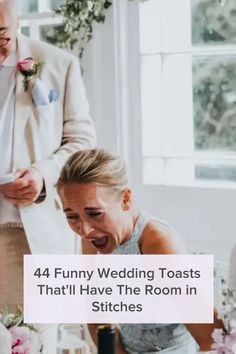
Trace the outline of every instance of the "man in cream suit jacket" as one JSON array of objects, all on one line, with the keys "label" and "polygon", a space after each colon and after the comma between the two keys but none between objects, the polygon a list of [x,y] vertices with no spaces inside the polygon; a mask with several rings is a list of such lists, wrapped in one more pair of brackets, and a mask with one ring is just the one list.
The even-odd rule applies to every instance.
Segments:
[{"label": "man in cream suit jacket", "polygon": [[[24,227],[32,253],[69,253],[73,250],[74,240],[69,234],[69,230],[61,211],[61,207],[55,189],[55,185],[62,166],[71,153],[94,145],[94,129],[88,113],[88,105],[78,64],[77,59],[51,46],[17,35],[17,60],[30,57],[34,58],[42,64],[38,78],[43,84],[42,89],[55,90],[58,96],[57,100],[43,105],[33,102],[30,88],[25,92],[22,85],[23,77],[19,70],[16,75],[15,114],[13,133],[12,169],[22,176],[26,176],[27,169],[32,168],[43,177],[45,188],[45,200],[39,203],[32,203],[38,200],[27,199],[21,204],[22,193],[16,194],[16,203],[19,196],[19,206],[20,218]],[[42,94],[39,89],[38,95]],[[66,232],[68,239],[66,240]]]},{"label": "man in cream suit jacket", "polygon": [[[89,116],[88,105],[77,59],[68,53],[47,44],[39,42],[17,34],[18,21],[16,8],[19,1],[15,0],[0,0],[0,179],[0,309],[3,305],[7,305],[11,308],[22,302],[22,262],[24,253],[57,254],[73,253],[75,249],[75,237],[68,228],[55,188],[60,169],[69,156],[75,151],[95,146],[95,134],[93,125]],[[4,182],[8,174],[14,172],[13,181],[9,183]],[[33,72],[26,78],[26,70],[30,67]],[[30,57],[19,66],[18,62]]]}]

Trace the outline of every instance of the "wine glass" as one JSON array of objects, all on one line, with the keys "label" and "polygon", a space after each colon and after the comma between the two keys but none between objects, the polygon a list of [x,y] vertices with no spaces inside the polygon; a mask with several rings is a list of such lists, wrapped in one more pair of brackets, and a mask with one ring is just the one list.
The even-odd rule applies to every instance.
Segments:
[{"label": "wine glass", "polygon": [[91,354],[90,350],[89,345],[87,340],[85,327],[84,325],[76,324],[60,324],[58,328],[57,354]]}]

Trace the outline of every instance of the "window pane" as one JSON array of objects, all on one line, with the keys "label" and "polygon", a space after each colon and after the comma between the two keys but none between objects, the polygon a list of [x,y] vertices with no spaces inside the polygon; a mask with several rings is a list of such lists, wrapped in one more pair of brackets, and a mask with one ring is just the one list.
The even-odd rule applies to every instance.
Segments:
[{"label": "window pane", "polygon": [[195,170],[195,175],[196,179],[205,180],[226,181],[236,182],[236,168],[235,164],[230,166],[226,166],[225,163],[221,165],[220,164],[218,165],[214,164],[210,166],[211,165],[202,164],[196,165]]},{"label": "window pane", "polygon": [[47,12],[56,9],[61,5],[65,3],[65,0],[24,0],[24,3],[22,0],[22,13],[25,14],[39,12]]},{"label": "window pane", "polygon": [[65,2],[65,0],[51,0],[51,9],[57,9],[59,6],[64,4]]},{"label": "window pane", "polygon": [[23,1],[22,2],[22,13],[25,14],[34,12],[38,12],[38,0],[25,0]]},{"label": "window pane", "polygon": [[235,0],[192,0],[192,40],[193,44],[215,44],[224,42],[225,43],[236,43],[236,11]]},{"label": "window pane", "polygon": [[55,25],[44,25],[40,26],[40,39],[51,44],[57,44],[55,38],[59,38],[58,37],[63,31],[64,25],[62,24],[59,24]]},{"label": "window pane", "polygon": [[185,185],[236,187],[236,53],[236,0],[150,0],[140,3],[140,32],[141,86],[143,182],[150,184]]},{"label": "window pane", "polygon": [[181,185],[186,186],[203,186],[208,187],[213,186],[226,188],[227,187],[236,187],[236,163],[232,161],[228,161],[224,159],[217,159],[217,161],[213,159],[206,159],[202,158],[188,159],[183,158],[181,159],[166,158],[162,159],[157,157],[145,157],[143,160],[143,182],[146,184]]},{"label": "window pane", "polygon": [[221,55],[202,58],[197,58],[193,59],[193,90],[194,112],[194,132],[195,148],[198,150],[227,150],[236,151],[236,93],[235,89],[236,85],[236,60],[235,56]]},{"label": "window pane", "polygon": [[21,27],[21,33],[24,35],[29,37],[30,35],[30,31],[28,26],[25,26]]}]

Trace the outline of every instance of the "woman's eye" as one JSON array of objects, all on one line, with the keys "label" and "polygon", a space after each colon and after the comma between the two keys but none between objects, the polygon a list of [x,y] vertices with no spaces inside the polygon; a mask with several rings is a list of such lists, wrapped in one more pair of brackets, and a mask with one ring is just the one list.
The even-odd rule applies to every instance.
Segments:
[{"label": "woman's eye", "polygon": [[66,217],[67,219],[76,220],[78,219],[78,216],[76,215],[66,215]]},{"label": "woman's eye", "polygon": [[96,212],[94,213],[89,213],[89,216],[93,218],[98,218],[104,214],[101,212]]}]

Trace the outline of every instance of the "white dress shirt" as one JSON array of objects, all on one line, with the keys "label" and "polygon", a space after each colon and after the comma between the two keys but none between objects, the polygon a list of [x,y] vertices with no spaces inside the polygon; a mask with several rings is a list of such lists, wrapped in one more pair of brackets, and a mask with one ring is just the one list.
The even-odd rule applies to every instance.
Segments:
[{"label": "white dress shirt", "polygon": [[[15,108],[15,98],[16,76],[16,54],[14,51],[0,66],[0,162],[0,175],[3,176],[8,173],[12,172],[13,135],[14,118]],[[2,194],[0,192],[0,226],[10,225],[9,223],[13,226],[20,226],[20,216],[19,212],[18,207],[12,204],[5,200]]]}]

